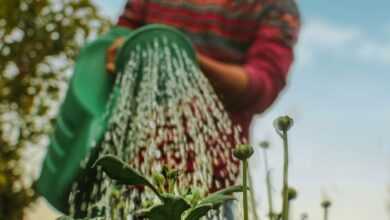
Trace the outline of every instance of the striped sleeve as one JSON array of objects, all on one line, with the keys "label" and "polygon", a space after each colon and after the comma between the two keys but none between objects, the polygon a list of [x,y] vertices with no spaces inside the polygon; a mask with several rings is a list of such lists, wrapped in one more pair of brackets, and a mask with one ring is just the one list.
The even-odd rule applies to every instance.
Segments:
[{"label": "striped sleeve", "polygon": [[119,18],[117,24],[117,25],[133,29],[137,28],[143,25],[144,25],[144,20],[146,8],[146,0],[128,0],[126,4],[125,8],[122,14]]},{"label": "striped sleeve", "polygon": [[249,77],[249,85],[245,95],[246,99],[245,101],[251,114],[261,113],[272,104],[286,84],[287,76],[294,57],[293,48],[297,39],[300,26],[300,20],[298,10],[294,0],[275,0],[269,5],[267,13],[263,17],[262,21],[257,30],[255,40],[250,47],[246,54],[244,67]]}]

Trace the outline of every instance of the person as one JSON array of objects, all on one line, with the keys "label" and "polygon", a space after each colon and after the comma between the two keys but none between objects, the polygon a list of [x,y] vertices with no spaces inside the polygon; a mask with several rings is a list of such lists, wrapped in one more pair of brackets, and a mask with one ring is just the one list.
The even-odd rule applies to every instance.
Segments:
[{"label": "person", "polygon": [[[300,27],[300,17],[295,0],[147,0],[128,0],[123,13],[118,19],[117,26],[135,29],[147,24],[159,23],[175,27],[185,33],[191,40],[197,51],[198,61],[204,73],[220,96],[234,123],[240,124],[246,137],[249,133],[249,125],[254,115],[264,112],[275,100],[284,87],[294,56],[293,48],[297,40]],[[114,42],[107,52],[107,61],[106,65],[108,72],[114,72],[116,52],[123,42],[123,37]]]},{"label": "person", "polygon": [[[220,97],[233,123],[241,126],[244,137],[248,137],[250,124],[252,117],[265,111],[275,100],[286,84],[288,73],[294,58],[294,46],[297,40],[300,27],[300,17],[296,2],[292,0],[128,0],[123,13],[118,19],[117,26],[135,29],[150,24],[165,24],[181,30],[192,42],[196,50],[198,62],[202,71],[208,79]],[[116,52],[124,42],[123,38],[119,38],[107,49],[106,64],[107,72],[115,72],[115,62]],[[220,170],[224,169],[223,165],[213,169]],[[221,172],[215,171],[215,175]]]}]

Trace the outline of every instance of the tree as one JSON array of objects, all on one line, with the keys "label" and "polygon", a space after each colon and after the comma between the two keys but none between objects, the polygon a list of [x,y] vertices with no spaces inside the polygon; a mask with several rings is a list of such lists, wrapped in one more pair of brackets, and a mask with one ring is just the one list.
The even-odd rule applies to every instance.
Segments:
[{"label": "tree", "polygon": [[26,150],[38,149],[42,151],[47,142],[47,135],[52,126],[59,102],[63,96],[70,74],[70,68],[79,49],[87,40],[94,37],[108,26],[109,22],[100,15],[90,0],[0,0],[0,130],[0,219],[15,220],[23,219],[25,208],[35,201],[36,195],[32,186],[33,175],[31,171],[27,171],[23,155]]}]

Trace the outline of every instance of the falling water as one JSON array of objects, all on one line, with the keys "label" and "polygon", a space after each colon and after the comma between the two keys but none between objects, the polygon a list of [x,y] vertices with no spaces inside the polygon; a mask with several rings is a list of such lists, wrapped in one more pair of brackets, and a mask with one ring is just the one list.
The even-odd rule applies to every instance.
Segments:
[{"label": "falling water", "polygon": [[[130,52],[130,58],[122,73],[118,73],[115,86],[119,95],[114,101],[113,94],[108,107],[109,128],[105,135],[103,140],[97,147],[100,155],[113,154],[128,162],[134,168],[147,177],[151,177],[152,173],[160,170],[165,165],[182,171],[179,180],[179,186],[188,188],[192,186],[202,187],[206,190],[211,188],[218,189],[234,184],[240,169],[232,155],[232,148],[237,144],[245,142],[242,136],[240,127],[233,125],[224,107],[208,81],[190,57],[188,53],[177,45],[161,37],[157,37],[145,47],[137,47]],[[78,209],[90,216],[95,215],[99,212],[104,212],[104,219],[132,219],[131,213],[140,208],[146,200],[155,199],[150,192],[127,187],[113,186],[112,182],[98,167],[94,174],[83,177],[74,186],[69,201],[72,214]],[[222,161],[226,162],[226,170],[222,170],[219,179],[213,178],[213,166],[217,166]],[[86,190],[79,187],[89,181],[93,183],[91,188]],[[214,215],[213,219],[222,219]]]}]

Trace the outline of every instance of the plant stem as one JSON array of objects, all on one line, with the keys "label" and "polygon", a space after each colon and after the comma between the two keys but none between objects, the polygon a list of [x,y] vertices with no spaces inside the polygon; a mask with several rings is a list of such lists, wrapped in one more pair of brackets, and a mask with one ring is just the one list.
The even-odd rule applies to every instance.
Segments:
[{"label": "plant stem", "polygon": [[251,174],[250,169],[248,170],[249,182],[250,192],[252,208],[252,213],[254,220],[260,220],[260,219],[257,213],[257,206],[256,202],[255,195],[253,187],[253,178]]},{"label": "plant stem", "polygon": [[264,159],[264,164],[266,175],[266,180],[267,192],[268,202],[269,214],[268,212],[269,218],[271,220],[273,220],[274,211],[273,210],[273,206],[272,189],[271,176],[271,172],[268,167],[268,161],[267,150],[265,149],[263,149]]},{"label": "plant stem", "polygon": [[247,159],[243,160],[243,188],[244,186],[243,194],[243,198],[244,216],[244,220],[248,220],[248,203],[247,192],[248,188],[247,179],[248,161],[246,160]]},{"label": "plant stem", "polygon": [[283,131],[282,135],[284,150],[284,160],[283,179],[283,197],[282,216],[282,220],[288,220],[289,218],[289,213],[288,194],[288,175],[289,159],[288,142],[288,138],[287,131]]},{"label": "plant stem", "polygon": [[324,208],[324,220],[328,220],[328,208]]}]

